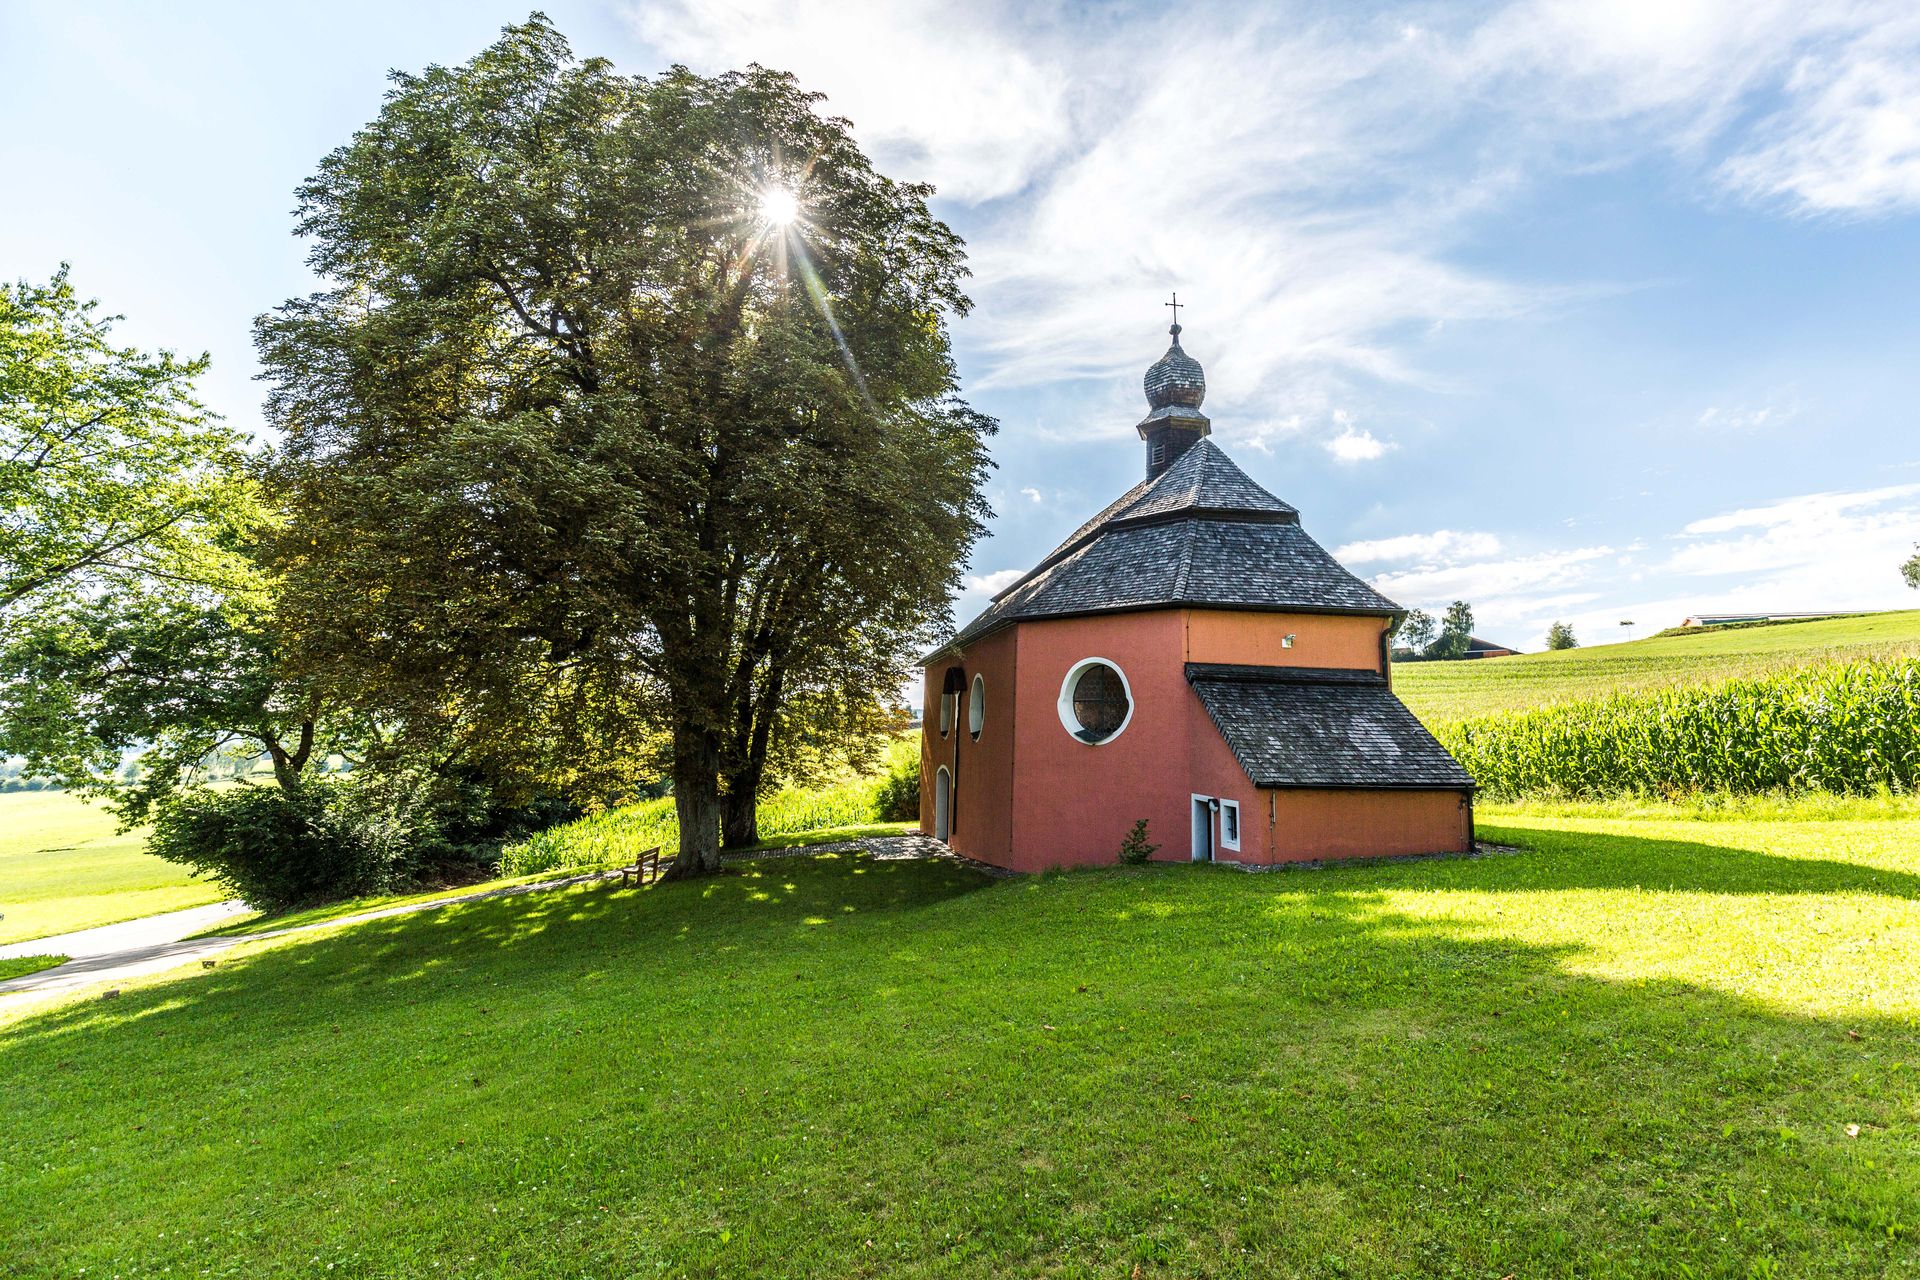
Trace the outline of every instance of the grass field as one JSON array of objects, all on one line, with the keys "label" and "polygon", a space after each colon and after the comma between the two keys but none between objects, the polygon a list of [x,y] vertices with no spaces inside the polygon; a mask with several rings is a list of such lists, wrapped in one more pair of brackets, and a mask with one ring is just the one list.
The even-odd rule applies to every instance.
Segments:
[{"label": "grass field", "polygon": [[1901,611],[1808,622],[1670,636],[1572,650],[1471,661],[1396,664],[1393,674],[1395,692],[1427,723],[1435,724],[1469,717],[1603,695],[1767,673],[1832,658],[1908,656],[1920,652],[1920,611]]},{"label": "grass field", "polygon": [[350,927],[224,960],[216,970],[128,984],[122,996],[18,1016],[0,1032],[0,1274],[284,1276],[1841,1276],[1914,1274],[1920,1249],[1920,813],[1910,801],[1767,801],[1483,810],[1483,835],[1529,847],[1518,855],[1262,875],[1174,865],[992,882],[956,866],[795,857],[701,883],[534,894]]},{"label": "grass field", "polygon": [[0,917],[0,945],[222,900],[228,895],[212,881],[192,879],[187,869],[144,854],[145,832],[116,833],[112,815],[65,792],[0,792]]}]

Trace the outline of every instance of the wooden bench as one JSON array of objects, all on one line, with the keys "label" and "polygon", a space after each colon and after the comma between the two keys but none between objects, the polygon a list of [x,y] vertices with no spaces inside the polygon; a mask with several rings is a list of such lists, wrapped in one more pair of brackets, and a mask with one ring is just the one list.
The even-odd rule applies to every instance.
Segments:
[{"label": "wooden bench", "polygon": [[633,864],[620,866],[619,871],[623,886],[636,881],[643,886],[658,880],[664,872],[661,856],[661,846],[655,846],[639,852]]}]

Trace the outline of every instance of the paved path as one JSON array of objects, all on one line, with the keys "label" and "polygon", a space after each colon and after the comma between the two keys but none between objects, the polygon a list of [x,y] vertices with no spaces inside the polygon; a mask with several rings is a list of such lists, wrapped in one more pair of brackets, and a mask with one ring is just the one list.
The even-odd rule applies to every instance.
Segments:
[{"label": "paved path", "polygon": [[[211,938],[191,937],[248,908],[236,901],[156,915],[125,922],[0,947],[0,958],[24,955],[68,955],[68,963],[0,983],[0,999],[59,993],[94,983],[134,978],[201,959],[206,960],[244,942],[408,914],[476,900],[536,892],[618,876],[618,870],[605,870],[382,908],[281,929]],[[728,863],[835,852],[857,852],[880,859],[948,858],[963,861],[943,844],[926,836],[872,837],[831,844],[762,851],[722,859]]]},{"label": "paved path", "polygon": [[98,982],[133,978],[214,956],[244,942],[412,913],[487,898],[515,895],[601,879],[618,872],[596,872],[372,910],[283,929],[211,938],[191,938],[248,908],[236,901],[157,915],[83,931],[31,940],[0,948],[0,958],[21,955],[68,955],[68,963],[0,983],[0,1001],[10,996],[54,994]]}]

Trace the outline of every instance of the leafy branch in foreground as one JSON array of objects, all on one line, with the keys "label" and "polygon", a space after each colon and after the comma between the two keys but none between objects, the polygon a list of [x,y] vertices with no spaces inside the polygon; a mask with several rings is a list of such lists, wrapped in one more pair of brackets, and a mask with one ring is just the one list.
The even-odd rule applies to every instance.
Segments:
[{"label": "leafy branch in foreground", "polygon": [[220,548],[222,537],[245,527],[258,516],[253,490],[243,471],[242,439],[199,403],[193,387],[209,361],[115,346],[111,340],[114,317],[100,316],[97,302],[79,300],[64,266],[46,284],[0,283],[0,615],[62,588],[70,592],[150,580],[217,584],[230,580],[236,565]]}]

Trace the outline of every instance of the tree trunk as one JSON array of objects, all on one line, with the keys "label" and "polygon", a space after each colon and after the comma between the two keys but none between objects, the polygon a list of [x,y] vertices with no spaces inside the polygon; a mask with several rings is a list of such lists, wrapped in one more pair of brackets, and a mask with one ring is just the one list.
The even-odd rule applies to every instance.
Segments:
[{"label": "tree trunk", "polygon": [[718,786],[720,755],[717,738],[710,728],[677,717],[674,732],[674,790],[680,842],[679,853],[663,878],[674,880],[716,874],[720,869],[718,840],[722,809]]},{"label": "tree trunk", "polygon": [[723,847],[729,849],[744,848],[758,843],[757,801],[764,778],[772,728],[784,681],[784,670],[777,659],[761,685],[759,696],[745,702],[736,714],[750,719],[750,723],[733,725],[733,732],[747,741],[744,756],[732,762],[728,773],[723,826]]},{"label": "tree trunk", "polygon": [[729,788],[723,800],[722,835],[722,849],[733,850],[751,847],[759,842],[757,819],[757,785],[744,783],[741,773],[737,772],[729,778]]}]

